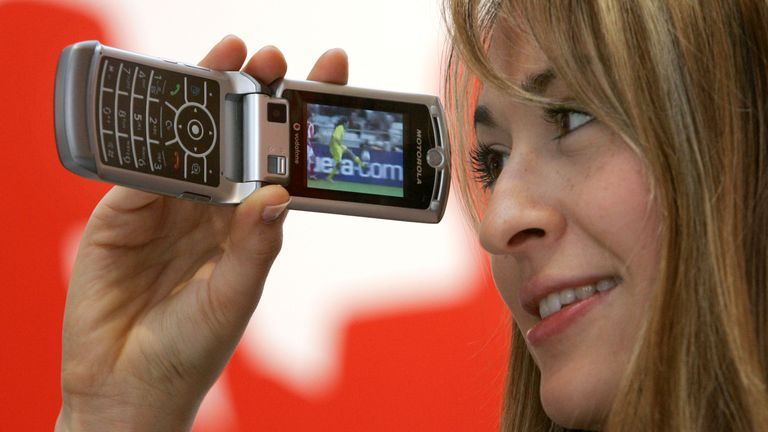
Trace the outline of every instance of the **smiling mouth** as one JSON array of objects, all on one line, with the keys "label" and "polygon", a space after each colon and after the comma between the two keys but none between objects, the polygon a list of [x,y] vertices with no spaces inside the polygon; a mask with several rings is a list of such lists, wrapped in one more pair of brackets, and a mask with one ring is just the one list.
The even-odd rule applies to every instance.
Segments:
[{"label": "smiling mouth", "polygon": [[539,302],[539,317],[543,319],[556,313],[565,306],[585,300],[601,292],[605,292],[611,290],[617,286],[622,282],[621,278],[617,276],[613,276],[601,280],[595,283],[574,288],[568,288],[548,295]]}]

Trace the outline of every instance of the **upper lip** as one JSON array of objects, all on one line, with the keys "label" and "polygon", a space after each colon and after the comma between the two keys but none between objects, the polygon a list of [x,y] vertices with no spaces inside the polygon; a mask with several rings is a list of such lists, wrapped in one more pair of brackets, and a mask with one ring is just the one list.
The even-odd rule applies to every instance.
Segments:
[{"label": "upper lip", "polygon": [[593,284],[613,276],[608,274],[575,277],[567,277],[537,276],[530,279],[524,284],[518,294],[518,297],[524,310],[534,316],[539,317],[539,305],[541,301],[549,295],[567,289],[571,289]]}]

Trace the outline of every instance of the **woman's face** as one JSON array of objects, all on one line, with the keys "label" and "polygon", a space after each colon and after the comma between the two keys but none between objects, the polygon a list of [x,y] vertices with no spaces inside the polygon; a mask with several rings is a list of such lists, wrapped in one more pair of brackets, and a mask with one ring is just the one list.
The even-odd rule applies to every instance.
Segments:
[{"label": "woman's face", "polygon": [[551,110],[518,102],[498,90],[484,85],[475,117],[478,145],[473,157],[477,173],[491,190],[491,196],[479,231],[483,247],[491,254],[494,279],[541,372],[541,402],[550,419],[565,427],[599,428],[606,417],[634,349],[656,281],[659,252],[659,216],[641,159],[620,137],[579,108],[538,47],[529,41],[512,54],[498,36],[490,51],[493,63],[524,87],[552,99],[567,101],[564,106]]}]

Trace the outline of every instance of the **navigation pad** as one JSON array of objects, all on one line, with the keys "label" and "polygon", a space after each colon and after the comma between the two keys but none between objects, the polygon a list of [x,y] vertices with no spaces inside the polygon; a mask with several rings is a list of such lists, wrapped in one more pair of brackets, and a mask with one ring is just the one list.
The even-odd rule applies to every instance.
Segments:
[{"label": "navigation pad", "polygon": [[106,56],[101,59],[98,78],[96,100],[96,122],[99,139],[99,150],[102,162],[107,165],[215,187],[219,184],[219,168],[220,162],[218,121],[219,117],[219,85],[217,81],[134,63]]}]

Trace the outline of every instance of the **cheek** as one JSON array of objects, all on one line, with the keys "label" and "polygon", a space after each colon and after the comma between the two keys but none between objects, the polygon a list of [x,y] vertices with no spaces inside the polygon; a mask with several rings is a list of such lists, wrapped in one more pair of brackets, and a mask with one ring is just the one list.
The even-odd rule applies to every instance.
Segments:
[{"label": "cheek", "polygon": [[513,300],[517,291],[521,285],[516,283],[519,278],[519,272],[517,269],[516,262],[503,256],[491,255],[491,265],[494,282],[508,308],[512,311],[514,304]]},{"label": "cheek", "polygon": [[602,164],[594,171],[579,197],[577,209],[585,229],[609,256],[623,265],[628,277],[639,284],[634,286],[651,287],[657,272],[660,249],[660,217],[658,207],[653,198],[647,177],[640,159],[628,146],[622,145],[612,156],[609,163]]},{"label": "cheek", "polygon": [[491,266],[495,285],[511,313],[514,321],[520,328],[529,328],[536,320],[523,310],[518,297],[518,293],[524,282],[524,277],[525,271],[522,267],[519,261],[508,256],[501,256],[493,255],[491,258]]},{"label": "cheek", "polygon": [[643,235],[658,230],[658,211],[653,199],[646,175],[639,159],[631,150],[625,150],[608,165],[602,168],[601,172],[595,177],[598,183],[593,189],[596,193],[582,201],[589,206],[589,212],[593,213],[593,220],[600,220],[610,236],[621,243],[636,244],[641,240]]}]

